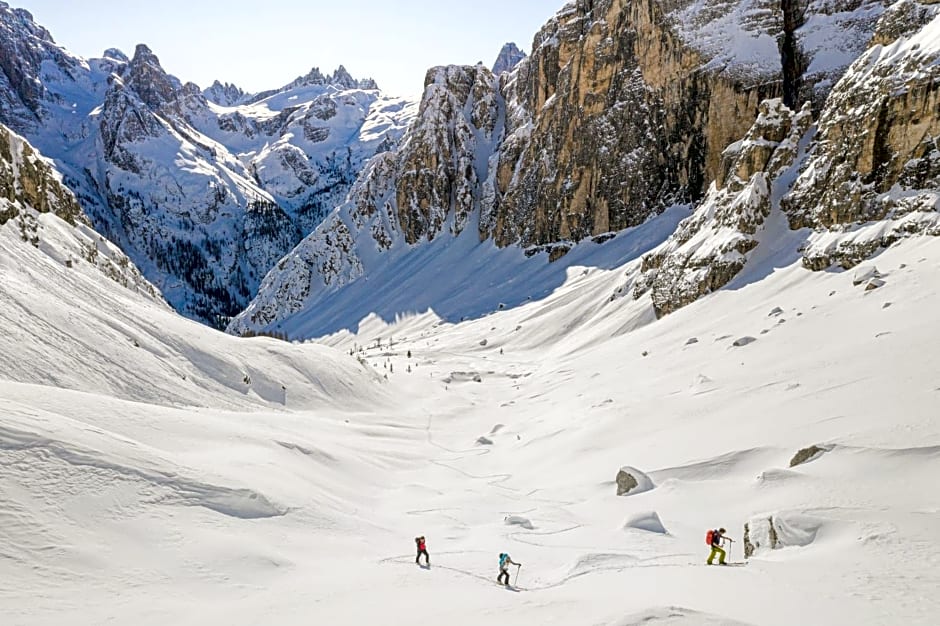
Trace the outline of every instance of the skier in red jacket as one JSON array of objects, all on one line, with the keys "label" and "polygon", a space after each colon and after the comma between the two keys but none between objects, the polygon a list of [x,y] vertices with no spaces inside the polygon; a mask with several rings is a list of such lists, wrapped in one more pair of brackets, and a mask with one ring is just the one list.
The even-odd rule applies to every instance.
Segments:
[{"label": "skier in red jacket", "polygon": [[415,538],[417,549],[416,563],[420,565],[420,559],[423,554],[426,560],[426,565],[429,566],[429,555],[426,548],[426,541],[424,536],[420,536]]}]

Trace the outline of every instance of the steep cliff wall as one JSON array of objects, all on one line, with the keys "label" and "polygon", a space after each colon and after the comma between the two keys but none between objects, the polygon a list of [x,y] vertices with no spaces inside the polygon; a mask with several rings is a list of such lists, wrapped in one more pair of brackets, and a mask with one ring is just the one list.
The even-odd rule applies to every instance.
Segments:
[{"label": "steep cliff wall", "polygon": [[835,262],[848,269],[883,247],[913,233],[940,234],[940,221],[937,213],[940,196],[940,22],[938,7],[909,1],[899,3],[882,20],[875,40],[879,42],[857,60],[833,90],[821,115],[816,145],[791,193],[782,201],[793,228],[808,227],[818,230],[804,251],[804,264],[811,269],[825,269]]}]

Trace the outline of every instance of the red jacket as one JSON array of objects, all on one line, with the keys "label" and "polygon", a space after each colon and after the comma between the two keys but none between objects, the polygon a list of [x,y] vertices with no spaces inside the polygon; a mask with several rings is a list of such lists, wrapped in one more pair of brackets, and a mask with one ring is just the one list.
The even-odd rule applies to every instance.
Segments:
[{"label": "red jacket", "polygon": [[426,550],[425,541],[420,539],[417,543],[418,549],[420,551],[424,551]]}]

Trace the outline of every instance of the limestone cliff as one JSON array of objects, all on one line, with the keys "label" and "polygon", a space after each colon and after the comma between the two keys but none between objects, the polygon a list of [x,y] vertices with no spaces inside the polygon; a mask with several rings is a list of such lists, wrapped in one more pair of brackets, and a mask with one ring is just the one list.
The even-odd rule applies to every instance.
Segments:
[{"label": "limestone cliff", "polygon": [[121,250],[92,229],[91,225],[72,192],[63,185],[61,176],[52,163],[39,154],[27,141],[0,124],[0,247],[8,253],[10,247],[30,244],[71,270],[103,273],[116,282],[153,300],[163,303],[161,296]]},{"label": "limestone cliff", "polygon": [[810,269],[824,269],[836,262],[847,269],[897,240],[915,233],[940,234],[940,144],[940,8],[909,1],[897,3],[880,22],[874,46],[853,64],[831,94],[822,113],[815,147],[791,193],[782,200],[793,228],[808,227],[817,230],[804,250],[804,264]]},{"label": "limestone cliff", "polygon": [[[744,264],[770,206],[769,193],[775,174],[761,168],[789,169],[796,155],[795,147],[840,74],[868,44],[883,5],[877,1],[807,2],[745,0],[729,3],[710,0],[658,3],[641,0],[576,0],[557,13],[534,38],[531,54],[510,72],[495,76],[483,67],[437,68],[430,73],[420,111],[395,154],[367,171],[344,205],[286,259],[284,266],[299,274],[269,273],[255,301],[232,329],[269,325],[296,313],[382,263],[382,253],[476,230],[477,237],[502,247],[521,246],[530,256],[545,251],[555,261],[581,240],[605,241],[615,232],[641,224],[676,204],[704,207],[672,240],[672,248],[650,256],[639,292],[652,289],[662,314],[726,283]],[[713,246],[688,247],[715,230],[737,229],[729,249]],[[352,245],[346,253],[327,253],[328,241]],[[344,257],[347,262],[328,265],[322,275],[322,259]],[[290,304],[279,308],[277,297],[290,292]],[[308,285],[302,298],[290,284]]]},{"label": "limestone cliff", "polygon": [[743,140],[731,144],[724,152],[724,168],[693,215],[681,223],[669,240],[643,259],[643,275],[635,288],[635,298],[649,291],[657,315],[668,314],[725,285],[744,268],[749,253],[759,244],[760,232],[773,207],[773,189],[782,176],[796,161],[801,140],[808,132],[813,119],[808,105],[799,113],[794,113],[778,99],[762,102],[758,118]]}]

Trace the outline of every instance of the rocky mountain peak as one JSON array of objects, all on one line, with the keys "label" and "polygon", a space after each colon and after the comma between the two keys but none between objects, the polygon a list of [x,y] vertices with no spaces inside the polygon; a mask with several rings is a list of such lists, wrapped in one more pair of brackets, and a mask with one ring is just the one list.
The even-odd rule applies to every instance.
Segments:
[{"label": "rocky mountain peak", "polygon": [[216,79],[211,86],[203,91],[203,95],[210,101],[222,106],[234,106],[242,102],[248,94],[236,85],[228,83],[222,83]]},{"label": "rocky mountain peak", "polygon": [[312,67],[310,71],[305,75],[295,80],[292,84],[296,86],[319,85],[327,83],[326,77],[322,73],[318,67]]},{"label": "rocky mountain peak", "polygon": [[8,3],[0,2],[0,115],[15,129],[21,131],[35,124],[46,92],[38,77],[44,60],[53,59],[60,65],[65,65],[64,55],[56,46],[48,31],[34,22],[31,13],[22,9],[11,9]]},{"label": "rocky mountain peak", "polygon": [[108,59],[114,60],[125,64],[130,62],[130,60],[122,50],[115,48],[110,48],[105,50],[103,54],[103,58]]},{"label": "rocky mountain peak", "polygon": [[493,74],[498,75],[512,71],[522,60],[526,58],[526,54],[518,48],[515,43],[511,42],[504,45],[500,52],[492,68]]},{"label": "rocky mountain peak", "polygon": [[20,8],[11,8],[8,3],[0,1],[0,21],[6,25],[14,26],[33,37],[49,43],[54,43],[52,36],[45,28],[35,22],[33,16],[28,10]]},{"label": "rocky mountain peak", "polygon": [[332,84],[340,85],[348,89],[352,89],[358,86],[357,82],[342,64],[335,71],[329,81]]},{"label": "rocky mountain peak", "polygon": [[128,65],[124,74],[124,82],[126,86],[134,90],[144,103],[154,109],[158,109],[166,103],[174,101],[181,86],[177,80],[166,73],[162,67],[157,56],[144,44],[137,44],[133,58]]}]

